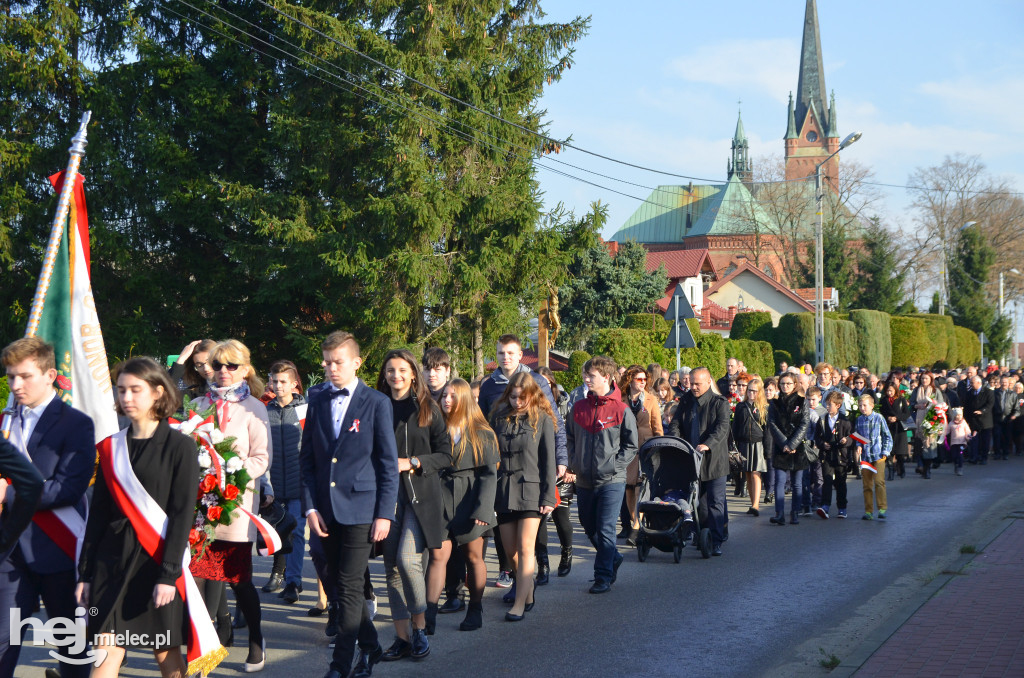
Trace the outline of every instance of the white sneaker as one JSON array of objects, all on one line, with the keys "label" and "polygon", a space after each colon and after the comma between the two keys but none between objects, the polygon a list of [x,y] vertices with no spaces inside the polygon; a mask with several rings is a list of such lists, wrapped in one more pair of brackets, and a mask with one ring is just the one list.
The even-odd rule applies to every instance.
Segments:
[{"label": "white sneaker", "polygon": [[510,588],[513,583],[513,579],[510,571],[502,571],[496,581],[496,586],[500,588]]}]

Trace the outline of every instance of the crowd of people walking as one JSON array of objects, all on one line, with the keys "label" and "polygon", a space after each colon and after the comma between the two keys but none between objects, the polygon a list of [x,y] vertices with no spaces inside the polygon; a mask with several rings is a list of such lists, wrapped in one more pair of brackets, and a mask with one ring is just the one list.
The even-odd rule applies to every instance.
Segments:
[{"label": "crowd of people walking", "polygon": [[[273,362],[264,383],[242,342],[199,340],[187,345],[169,371],[150,358],[127,359],[113,373],[123,430],[94,447],[92,421],[57,398],[54,348],[35,337],[14,341],[0,354],[17,407],[11,416],[11,439],[0,443],[5,504],[0,542],[0,599],[27,617],[42,597],[48,616],[73,618],[76,605],[90,608],[87,629],[93,647],[107,651],[93,675],[116,676],[127,647],[150,648],[164,677],[206,673],[222,658],[236,628],[247,628],[245,672],[263,671],[274,645],[263,633],[261,599],[253,580],[253,551],[275,541],[262,525],[274,525],[279,543],[263,592],[295,605],[303,591],[302,567],[307,547],[317,576],[317,603],[308,613],[326,616],[325,632],[335,640],[326,678],[371,676],[376,663],[428,658],[439,614],[465,612],[458,629],[472,633],[484,625],[485,548],[490,537],[500,564],[494,584],[505,589],[506,622],[526,621],[549,577],[548,522],[554,523],[561,551],[556,576],[568,576],[575,560],[570,508],[575,499],[579,523],[594,549],[592,595],[611,592],[627,548],[636,545],[641,528],[639,447],[663,435],[681,438],[699,453],[698,522],[709,530],[711,556],[722,556],[728,537],[728,487],[749,501],[752,518],[774,505],[770,525],[798,525],[802,517],[846,519],[850,510],[847,478],[860,479],[866,520],[889,520],[887,484],[907,477],[910,464],[924,481],[945,464],[962,476],[964,466],[1024,454],[1024,381],[1000,369],[951,371],[910,368],[879,376],[854,366],[781,366],[776,375],[751,374],[733,357],[718,381],[705,366],[666,373],[660,365],[620,365],[595,355],[581,368],[582,385],[566,393],[549,369],[532,370],[523,363],[522,341],[512,334],[498,338],[495,372],[473,383],[452,376],[451,358],[442,348],[428,348],[420,358],[404,348],[386,354],[372,387],[359,378],[362,354],[354,336],[338,330],[322,340],[323,382],[305,391],[294,362]],[[233,453],[224,467],[172,417],[188,419],[182,399],[193,412],[214,411],[215,443],[229,442]],[[394,638],[382,643],[373,621],[377,606],[367,561],[382,555]],[[12,676],[20,654],[7,618],[0,614],[0,678]],[[226,522],[210,499],[217,481],[235,508]],[[83,664],[62,663],[60,676],[88,674]],[[223,474],[242,473],[243,487],[226,487]]]}]

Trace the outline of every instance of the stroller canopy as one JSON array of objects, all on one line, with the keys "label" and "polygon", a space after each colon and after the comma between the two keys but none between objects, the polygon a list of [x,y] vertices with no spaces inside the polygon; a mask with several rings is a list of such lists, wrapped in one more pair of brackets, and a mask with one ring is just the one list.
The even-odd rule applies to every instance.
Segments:
[{"label": "stroller canopy", "polygon": [[671,436],[659,436],[647,440],[641,447],[639,453],[641,471],[648,478],[650,496],[655,497],[670,489],[685,490],[689,488],[691,483],[699,481],[699,473],[703,455],[684,440]]}]

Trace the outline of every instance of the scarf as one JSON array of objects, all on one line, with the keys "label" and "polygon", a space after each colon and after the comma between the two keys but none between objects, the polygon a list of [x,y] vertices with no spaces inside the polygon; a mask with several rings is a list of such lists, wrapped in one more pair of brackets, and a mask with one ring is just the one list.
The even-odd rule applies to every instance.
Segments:
[{"label": "scarf", "polygon": [[241,382],[225,387],[210,386],[208,395],[212,402],[223,401],[237,403],[245,399],[251,395],[250,389],[248,384],[244,379]]}]

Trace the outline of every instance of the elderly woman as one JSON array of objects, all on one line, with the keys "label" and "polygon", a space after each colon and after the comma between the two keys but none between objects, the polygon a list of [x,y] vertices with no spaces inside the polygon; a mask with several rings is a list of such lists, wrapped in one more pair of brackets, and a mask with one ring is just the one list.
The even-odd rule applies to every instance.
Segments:
[{"label": "elderly woman", "polygon": [[[194,401],[194,408],[199,412],[214,406],[218,427],[226,437],[234,437],[234,449],[251,479],[243,493],[240,505],[255,514],[259,510],[256,488],[258,479],[266,473],[271,461],[269,422],[266,408],[259,398],[264,393],[264,385],[251,364],[249,349],[239,341],[231,339],[217,344],[209,353],[210,366],[213,371],[213,380],[206,395]],[[256,535],[255,526],[245,514],[236,511],[230,524],[216,526],[214,541],[198,559],[192,561],[191,570],[194,576],[205,581],[200,583],[208,610],[215,615],[224,592],[223,582],[230,584],[247,625],[249,634],[249,649],[245,665],[245,672],[261,671],[265,664],[265,643],[261,627],[261,609],[259,597],[252,582],[252,550]]]}]

